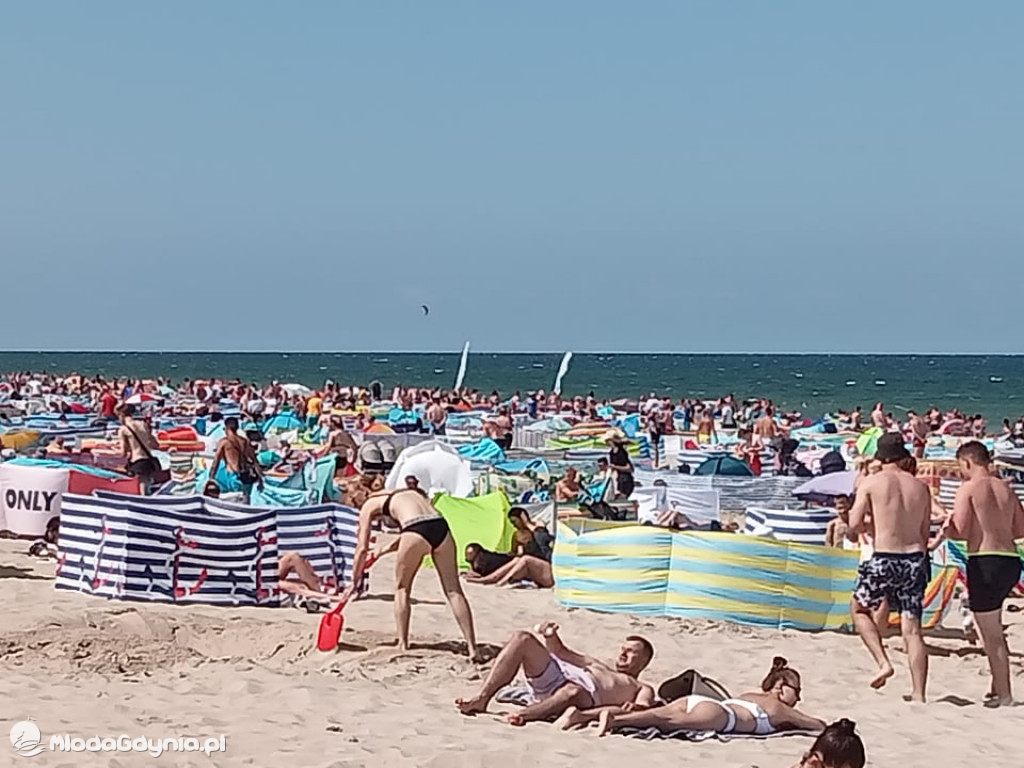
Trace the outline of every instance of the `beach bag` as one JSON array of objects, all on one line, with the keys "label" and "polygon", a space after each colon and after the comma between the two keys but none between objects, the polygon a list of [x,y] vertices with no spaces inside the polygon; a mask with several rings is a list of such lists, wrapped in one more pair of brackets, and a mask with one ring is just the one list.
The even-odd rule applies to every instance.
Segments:
[{"label": "beach bag", "polygon": [[668,703],[686,696],[695,695],[703,696],[718,701],[723,701],[732,697],[721,684],[714,680],[704,676],[696,670],[690,669],[662,683],[658,689],[658,696],[661,701]]},{"label": "beach bag", "polygon": [[623,521],[627,519],[627,512],[623,509],[619,509],[603,501],[598,501],[585,506],[591,517],[602,520],[615,521]]}]

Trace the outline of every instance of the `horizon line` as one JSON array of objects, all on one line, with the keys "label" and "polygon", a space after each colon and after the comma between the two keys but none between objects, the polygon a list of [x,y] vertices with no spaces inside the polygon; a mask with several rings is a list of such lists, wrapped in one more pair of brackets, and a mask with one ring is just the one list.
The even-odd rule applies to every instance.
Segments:
[{"label": "horizon line", "polygon": [[[799,357],[811,356],[850,357],[1024,357],[1024,352],[1000,352],[996,351],[968,352],[935,351],[931,352],[881,352],[861,351],[839,352],[806,351],[802,352],[770,351],[642,351],[617,350],[607,351],[558,349],[552,350],[499,350],[470,348],[470,355],[561,355],[567,352],[577,355],[690,356],[776,356]],[[460,355],[462,349],[415,350],[360,349],[350,350],[241,350],[185,349],[147,350],[141,349],[11,349],[0,351],[0,355],[11,354],[142,354],[151,355],[174,354],[263,355],[335,355],[384,354],[407,355]]]}]

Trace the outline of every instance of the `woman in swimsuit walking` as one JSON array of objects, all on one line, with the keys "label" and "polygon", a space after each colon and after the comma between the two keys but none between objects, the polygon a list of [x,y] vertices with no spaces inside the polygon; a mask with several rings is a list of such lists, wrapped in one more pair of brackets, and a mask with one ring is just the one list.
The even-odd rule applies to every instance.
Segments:
[{"label": "woman in swimsuit walking", "polygon": [[763,735],[786,730],[805,730],[820,731],[826,727],[825,722],[799,712],[795,707],[800,700],[801,688],[800,674],[788,667],[788,663],[783,657],[775,657],[771,670],[763,681],[759,692],[746,693],[741,697],[719,701],[704,696],[690,695],[652,709],[621,714],[613,714],[607,710],[600,712],[598,716],[600,737],[619,727],[649,728],[654,727],[664,732],[682,730]]},{"label": "woman in swimsuit walking", "polygon": [[479,659],[472,616],[459,576],[455,543],[448,525],[420,489],[403,488],[397,490],[372,494],[361,507],[351,583],[341,597],[345,601],[353,594],[363,575],[369,550],[373,524],[379,519],[386,526],[399,528],[401,532],[396,541],[380,554],[397,551],[396,578],[394,604],[399,646],[403,651],[409,648],[410,594],[414,580],[426,555],[431,556],[448,603],[466,641],[470,658]]}]

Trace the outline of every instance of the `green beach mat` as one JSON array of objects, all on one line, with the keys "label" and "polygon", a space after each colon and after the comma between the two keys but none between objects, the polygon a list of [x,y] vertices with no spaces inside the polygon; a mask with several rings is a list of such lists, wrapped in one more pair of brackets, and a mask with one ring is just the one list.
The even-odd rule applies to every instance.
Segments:
[{"label": "green beach mat", "polygon": [[[489,550],[499,552],[510,552],[514,529],[507,515],[511,505],[506,495],[499,491],[479,497],[458,498],[443,494],[434,499],[434,505],[448,523],[456,543],[459,566],[462,571],[470,568],[464,557],[465,547],[471,543],[476,543]],[[432,567],[432,562],[428,556],[425,563]]]}]

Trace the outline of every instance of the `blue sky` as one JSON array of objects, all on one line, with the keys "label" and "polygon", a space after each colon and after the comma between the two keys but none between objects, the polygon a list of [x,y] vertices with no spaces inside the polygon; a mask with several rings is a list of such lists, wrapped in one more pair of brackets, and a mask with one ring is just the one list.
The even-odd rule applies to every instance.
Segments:
[{"label": "blue sky", "polygon": [[9,3],[0,30],[0,240],[6,349],[457,350],[467,337],[478,350],[1017,352],[1020,286],[1024,283],[1024,45],[1024,2],[867,2],[849,6],[816,2],[470,2],[136,3]]}]

